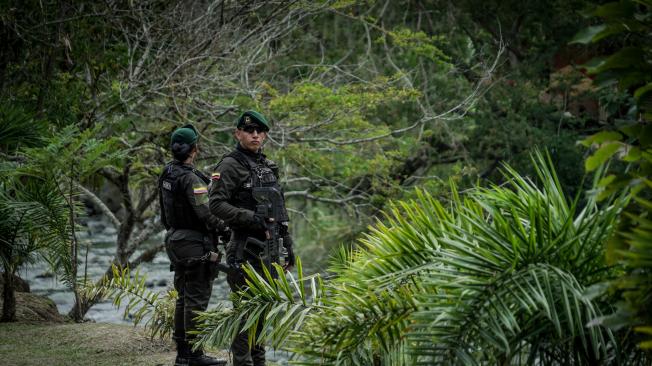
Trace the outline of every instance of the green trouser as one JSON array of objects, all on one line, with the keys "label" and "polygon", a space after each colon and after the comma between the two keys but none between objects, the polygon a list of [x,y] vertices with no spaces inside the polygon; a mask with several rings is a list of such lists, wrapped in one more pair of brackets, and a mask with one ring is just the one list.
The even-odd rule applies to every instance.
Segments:
[{"label": "green trouser", "polygon": [[[248,342],[248,336],[247,332],[241,332],[234,340],[232,344],[231,349],[233,356],[233,366],[265,366],[265,349],[263,345],[254,345],[250,350]],[[227,274],[227,281],[233,293],[241,290],[246,287],[245,275],[243,271],[237,271],[237,273],[231,273]],[[262,329],[263,322],[259,321],[256,333],[257,338],[260,334]]]},{"label": "green trouser", "polygon": [[166,238],[166,250],[174,267],[174,287],[178,294],[175,309],[173,338],[178,344],[191,342],[195,336],[187,333],[197,329],[194,319],[199,311],[206,311],[212,290],[213,276],[209,263],[198,263],[191,266],[184,266],[184,259],[201,257],[205,252],[205,242],[194,235],[185,234],[179,230]]},{"label": "green trouser", "polygon": [[175,269],[174,284],[175,289],[178,293],[178,298],[176,302],[174,324],[174,332],[173,339],[180,340],[191,341],[194,336],[187,333],[188,331],[197,329],[194,319],[199,311],[206,311],[212,290],[212,281],[207,264],[203,264],[187,269]]}]

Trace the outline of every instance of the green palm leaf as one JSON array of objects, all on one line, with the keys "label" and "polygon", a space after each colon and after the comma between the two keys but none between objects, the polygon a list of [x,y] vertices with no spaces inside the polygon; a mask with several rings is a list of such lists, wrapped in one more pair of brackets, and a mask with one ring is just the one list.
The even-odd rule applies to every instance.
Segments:
[{"label": "green palm leaf", "polygon": [[43,137],[47,131],[47,122],[43,120],[35,120],[33,116],[29,114],[24,110],[13,103],[4,102],[0,104],[0,152],[13,152],[21,146],[27,147],[40,145],[44,142]]},{"label": "green palm leaf", "polygon": [[[243,268],[248,277],[247,282],[249,289],[233,295],[235,309],[225,308],[221,306],[200,314],[199,319],[202,323],[199,344],[220,347],[228,347],[234,338],[242,331],[248,331],[250,336],[250,343],[259,342],[269,342],[277,348],[287,340],[293,333],[298,331],[312,312],[322,307],[323,290],[323,283],[319,275],[304,277],[300,258],[297,258],[297,279],[290,273],[286,273],[280,266],[274,265],[278,276],[274,278],[266,270],[262,276],[249,266]],[[255,339],[255,330],[258,326],[262,322],[262,331],[259,339]],[[311,290],[306,292],[306,287]]]},{"label": "green palm leaf", "polygon": [[[580,203],[580,196],[571,201],[565,196],[548,158],[538,153],[533,159],[538,168],[538,184],[506,166],[503,171],[507,184],[475,189],[461,197],[453,185],[450,202],[443,204],[425,191],[417,191],[415,200],[391,204],[383,221],[378,221],[360,241],[358,248],[338,251],[321,291],[320,304],[310,308],[300,322],[293,322],[290,317],[275,317],[293,305],[283,281],[254,275],[249,289],[235,308],[215,314],[213,333],[204,333],[203,341],[212,344],[219,341],[227,345],[242,324],[251,329],[261,320],[267,328],[279,327],[282,336],[274,339],[274,345],[295,352],[294,363],[308,365],[371,365],[535,363],[543,364],[590,363],[608,363],[619,354],[619,344],[608,329],[586,325],[606,309],[603,303],[584,295],[587,288],[607,278],[614,270],[604,262],[604,243],[611,234],[623,205],[622,199],[599,207],[593,199]],[[266,321],[264,314],[272,314],[276,322]]]},{"label": "green palm leaf", "polygon": [[69,212],[67,204],[56,188],[56,181],[45,179],[32,179],[23,177],[23,179],[13,179],[6,182],[0,195],[0,206],[3,213],[2,226],[9,227],[14,226],[15,240],[8,238],[3,234],[4,253],[19,261],[18,265],[34,260],[37,255],[49,262],[52,268],[60,273],[65,274],[65,270],[69,265],[70,234],[68,216]]},{"label": "green palm leaf", "polygon": [[99,284],[87,283],[82,291],[84,298],[111,299],[114,306],[120,308],[128,300],[124,306],[124,317],[131,315],[134,326],[143,322],[151,338],[158,336],[165,339],[173,330],[175,306],[178,295],[175,290],[169,290],[162,294],[148,290],[145,284],[146,278],[137,271],[133,273],[127,268],[120,269],[116,265],[112,265],[112,276],[103,278]]}]

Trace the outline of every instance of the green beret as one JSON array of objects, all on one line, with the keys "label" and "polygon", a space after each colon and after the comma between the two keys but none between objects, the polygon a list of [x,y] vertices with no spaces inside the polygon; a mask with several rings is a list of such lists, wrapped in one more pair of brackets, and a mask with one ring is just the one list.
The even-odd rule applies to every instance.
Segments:
[{"label": "green beret", "polygon": [[266,118],[258,112],[252,110],[248,110],[243,113],[242,114],[237,121],[236,128],[241,128],[246,126],[250,124],[257,124],[264,128],[266,132],[270,130],[270,125]]},{"label": "green beret", "polygon": [[189,124],[177,129],[172,133],[171,138],[171,144],[178,143],[183,143],[191,145],[196,143],[198,139],[199,135],[197,131],[194,126]]}]

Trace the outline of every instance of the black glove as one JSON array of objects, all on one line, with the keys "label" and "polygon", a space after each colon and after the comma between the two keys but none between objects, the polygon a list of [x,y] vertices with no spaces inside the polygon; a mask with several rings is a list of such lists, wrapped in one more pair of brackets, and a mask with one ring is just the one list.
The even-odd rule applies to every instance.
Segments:
[{"label": "black glove", "polygon": [[230,240],[231,234],[231,230],[228,226],[224,226],[224,227],[214,231],[214,241],[216,246],[221,245],[226,245]]},{"label": "black glove", "polygon": [[293,243],[292,238],[287,233],[283,238],[283,245],[287,251],[287,254],[285,260],[285,268],[287,268],[291,267],[295,265],[295,256],[293,252]]},{"label": "black glove", "polygon": [[217,226],[215,228],[215,232],[220,233],[230,233],[230,228],[226,223],[225,221],[221,220],[219,220],[219,222]]},{"label": "black glove", "polygon": [[263,230],[267,230],[266,224],[266,220],[267,221],[265,217],[256,213],[253,218],[254,223],[253,227],[254,229]]},{"label": "black glove", "polygon": [[290,235],[288,235],[289,229],[288,231],[289,225],[290,224],[286,221],[281,223],[279,227],[279,236],[284,238],[285,237]]}]

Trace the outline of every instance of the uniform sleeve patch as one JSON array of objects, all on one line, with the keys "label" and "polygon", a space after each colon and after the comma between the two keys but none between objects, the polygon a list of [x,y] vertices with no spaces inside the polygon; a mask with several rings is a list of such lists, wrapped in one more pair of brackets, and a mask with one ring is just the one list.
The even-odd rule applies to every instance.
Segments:
[{"label": "uniform sleeve patch", "polygon": [[202,187],[197,187],[193,188],[193,192],[195,195],[199,195],[208,193],[207,187],[205,186],[200,186]]},{"label": "uniform sleeve patch", "polygon": [[211,174],[211,180],[219,180],[221,178],[221,174],[219,172],[215,172]]}]

